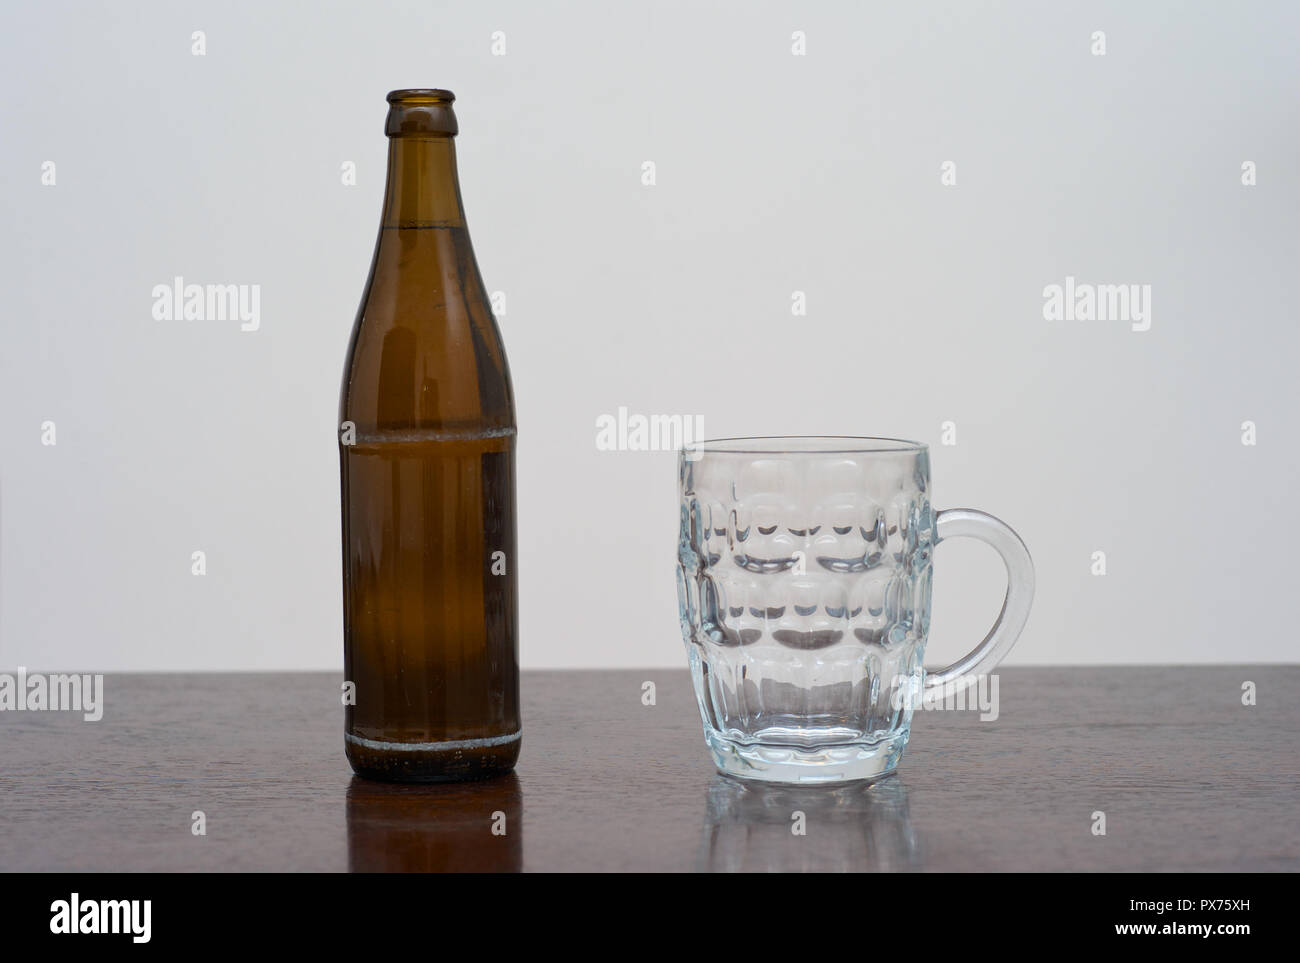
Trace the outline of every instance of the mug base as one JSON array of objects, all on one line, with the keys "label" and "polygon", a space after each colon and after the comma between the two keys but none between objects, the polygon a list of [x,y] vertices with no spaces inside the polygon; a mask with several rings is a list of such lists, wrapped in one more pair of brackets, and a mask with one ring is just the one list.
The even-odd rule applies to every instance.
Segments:
[{"label": "mug base", "polygon": [[900,730],[888,738],[877,742],[849,743],[813,748],[736,743],[711,730],[704,733],[718,772],[741,779],[799,785],[838,785],[875,780],[888,775],[896,769],[909,735],[908,730]]}]

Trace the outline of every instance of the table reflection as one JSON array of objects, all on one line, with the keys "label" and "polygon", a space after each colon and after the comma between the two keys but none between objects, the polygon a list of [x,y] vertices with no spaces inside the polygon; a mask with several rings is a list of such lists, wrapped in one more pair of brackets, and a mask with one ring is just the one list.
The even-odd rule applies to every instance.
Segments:
[{"label": "table reflection", "polygon": [[388,784],[352,777],[346,800],[349,870],[353,872],[519,872],[522,867],[522,791],[517,777],[513,772],[501,777],[477,782],[437,784]]},{"label": "table reflection", "polygon": [[[697,863],[698,870],[732,872],[832,872],[891,871],[920,869],[920,853],[910,818],[907,789],[895,775],[874,784],[837,787],[804,787],[744,782],[717,774],[708,789],[706,822]],[[796,814],[801,812],[804,835],[796,835]]]}]

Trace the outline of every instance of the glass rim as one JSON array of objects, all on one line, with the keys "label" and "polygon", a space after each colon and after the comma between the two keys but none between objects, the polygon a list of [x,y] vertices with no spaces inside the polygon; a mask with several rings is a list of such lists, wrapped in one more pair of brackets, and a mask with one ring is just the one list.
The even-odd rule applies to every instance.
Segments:
[{"label": "glass rim", "polygon": [[928,450],[928,444],[911,440],[877,436],[819,435],[778,435],[774,436],[747,436],[704,440],[682,447],[681,453],[764,455],[897,454],[924,452]]}]

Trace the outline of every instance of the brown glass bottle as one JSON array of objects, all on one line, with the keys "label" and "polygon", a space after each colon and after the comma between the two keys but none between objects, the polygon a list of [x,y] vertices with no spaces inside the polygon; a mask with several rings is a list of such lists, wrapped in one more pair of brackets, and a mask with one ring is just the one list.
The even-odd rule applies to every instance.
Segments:
[{"label": "brown glass bottle", "polygon": [[458,127],[449,90],[398,90],[389,94],[387,183],[379,239],[349,347],[340,402],[344,609],[345,679],[355,684],[354,704],[345,706],[345,749],[353,769],[362,776],[395,781],[437,781],[479,778],[512,770],[520,749],[515,532],[515,415],[512,387],[502,340],[473,254],[460,198],[454,143]]}]

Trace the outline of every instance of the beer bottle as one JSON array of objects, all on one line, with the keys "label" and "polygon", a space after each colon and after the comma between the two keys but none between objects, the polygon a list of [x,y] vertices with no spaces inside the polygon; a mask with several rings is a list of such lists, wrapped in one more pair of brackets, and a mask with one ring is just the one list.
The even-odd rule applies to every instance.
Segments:
[{"label": "beer bottle", "polygon": [[340,403],[345,681],[345,751],[354,770],[362,776],[391,781],[444,781],[479,778],[512,770],[520,749],[515,532],[515,409],[504,346],[473,253],[462,207],[454,148],[458,126],[450,90],[414,89],[389,93],[387,182],[378,241],[348,349]]}]

